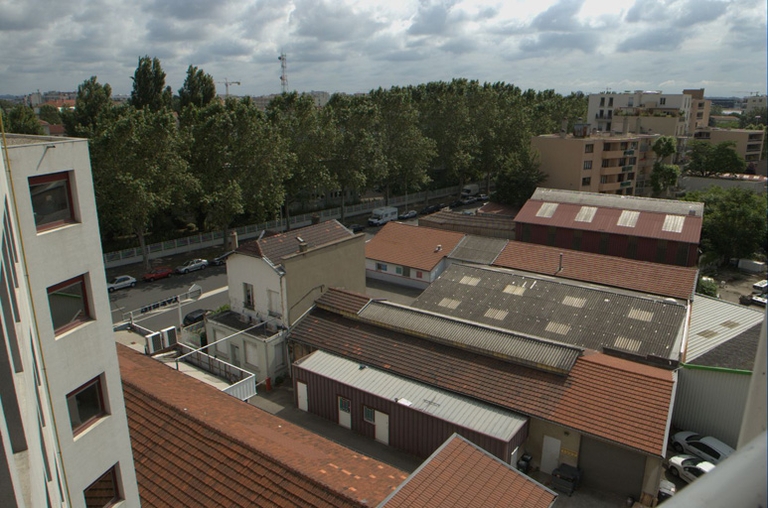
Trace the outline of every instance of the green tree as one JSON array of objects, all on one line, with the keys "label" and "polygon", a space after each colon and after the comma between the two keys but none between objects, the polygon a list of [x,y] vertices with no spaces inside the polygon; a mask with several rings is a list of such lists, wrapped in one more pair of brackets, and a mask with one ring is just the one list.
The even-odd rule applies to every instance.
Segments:
[{"label": "green tree", "polygon": [[711,151],[708,163],[713,172],[718,174],[727,173],[742,173],[747,165],[744,160],[735,150],[736,143],[732,141],[725,141],[714,146]]},{"label": "green tree", "polygon": [[289,161],[290,166],[285,183],[285,201],[284,206],[286,219],[290,220],[290,208],[295,203],[306,202],[310,195],[326,191],[332,181],[327,163],[330,157],[332,129],[326,117],[320,115],[312,97],[294,92],[279,96],[272,100],[267,108],[267,118],[287,143],[287,149],[291,157]]},{"label": "green tree", "polygon": [[111,97],[112,90],[109,84],[100,85],[96,76],[93,76],[79,85],[76,98],[74,111],[65,111],[62,117],[67,136],[91,138],[95,135],[99,127],[100,117],[115,112]]},{"label": "green tree", "polygon": [[719,289],[718,284],[712,279],[703,277],[699,277],[697,283],[696,292],[705,295],[713,297],[717,297]]},{"label": "green tree", "polygon": [[179,98],[178,109],[181,110],[190,105],[198,107],[206,107],[216,96],[216,90],[215,83],[212,76],[194,66],[190,65],[187,71],[187,76],[183,85],[178,92]]},{"label": "green tree", "polygon": [[679,166],[672,164],[665,164],[658,161],[654,163],[650,177],[652,187],[654,195],[657,196],[665,192],[668,194],[669,189],[677,184],[680,174],[680,170]]},{"label": "green tree", "polygon": [[712,144],[705,141],[695,140],[688,145],[687,157],[688,161],[685,168],[688,173],[697,176],[709,176],[713,173],[713,169],[710,165],[710,160],[712,149]]},{"label": "green tree", "polygon": [[186,144],[179,134],[174,116],[168,111],[135,110],[132,106],[122,110],[117,119],[95,136],[91,142],[91,151],[95,192],[102,228],[122,234],[134,234],[137,238],[144,257],[144,267],[149,269],[149,260],[146,245],[146,236],[153,219],[185,201],[184,197],[197,189],[197,181],[189,174],[186,161],[183,156]]},{"label": "green tree", "polygon": [[22,134],[40,135],[44,134],[44,130],[32,108],[22,104],[15,106],[6,113],[4,111],[4,118],[3,122],[6,127],[7,132],[11,133]]},{"label": "green tree", "polygon": [[157,57],[151,58],[149,56],[139,57],[137,68],[132,78],[133,82],[133,88],[128,103],[137,109],[142,109],[147,108],[153,111],[171,107],[173,95],[170,86],[166,87],[165,84],[166,73],[162,70],[161,63]]},{"label": "green tree", "polygon": [[515,154],[509,154],[505,165],[496,181],[496,190],[494,194],[494,201],[514,207],[519,208],[528,200],[537,188],[546,181],[547,175],[539,169],[538,157],[530,149],[526,148]]},{"label": "green tree", "polygon": [[657,157],[657,162],[663,162],[665,158],[669,157],[675,153],[677,149],[677,143],[675,138],[671,136],[661,136],[653,142],[652,149]]},{"label": "green tree", "polygon": [[705,254],[714,253],[723,263],[733,258],[749,258],[766,248],[766,215],[768,211],[765,197],[751,191],[738,188],[725,189],[714,186],[704,191],[690,193],[685,196],[684,200],[704,203],[701,247]]},{"label": "green tree", "polygon": [[61,115],[59,111],[56,107],[49,104],[44,104],[40,106],[39,116],[40,120],[42,120],[52,125],[60,125],[62,121]]}]

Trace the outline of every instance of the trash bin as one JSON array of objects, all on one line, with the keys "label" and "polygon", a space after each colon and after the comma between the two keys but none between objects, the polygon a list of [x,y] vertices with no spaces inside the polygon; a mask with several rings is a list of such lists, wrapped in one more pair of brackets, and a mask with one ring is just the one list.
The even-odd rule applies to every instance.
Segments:
[{"label": "trash bin", "polygon": [[570,496],[579,485],[581,480],[581,469],[565,464],[560,464],[552,473],[552,485],[554,489],[566,494]]},{"label": "trash bin", "polygon": [[527,474],[530,468],[530,464],[532,460],[532,456],[528,453],[524,453],[520,459],[517,463],[517,467],[520,472]]}]

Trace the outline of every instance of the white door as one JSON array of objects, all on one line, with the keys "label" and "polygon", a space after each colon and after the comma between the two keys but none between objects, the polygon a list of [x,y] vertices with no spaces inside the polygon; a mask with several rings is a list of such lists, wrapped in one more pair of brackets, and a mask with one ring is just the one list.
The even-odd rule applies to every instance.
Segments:
[{"label": "white door", "polygon": [[301,382],[297,382],[298,404],[299,409],[304,411],[308,411],[308,402],[307,385]]},{"label": "white door", "polygon": [[561,441],[555,438],[548,436],[544,436],[540,470],[545,473],[551,474],[554,469],[558,467],[560,454]]},{"label": "white door", "polygon": [[378,411],[375,411],[375,439],[380,442],[387,445],[389,444],[389,419],[388,414],[382,413]]},{"label": "white door", "polygon": [[339,425],[348,429],[351,429],[351,400],[338,396],[338,413]]}]

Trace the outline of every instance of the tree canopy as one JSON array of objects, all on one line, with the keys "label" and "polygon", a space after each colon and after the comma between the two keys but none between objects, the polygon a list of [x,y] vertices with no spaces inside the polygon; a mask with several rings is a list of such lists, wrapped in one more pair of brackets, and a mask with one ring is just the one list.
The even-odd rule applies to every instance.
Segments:
[{"label": "tree canopy", "polygon": [[767,208],[765,196],[761,196],[753,192],[739,188],[724,189],[714,186],[707,190],[687,194],[683,200],[704,202],[704,211],[701,246],[705,253],[711,252],[717,255],[721,261],[727,262],[730,258],[751,258],[755,253],[766,250],[766,218]]},{"label": "tree canopy", "polygon": [[112,91],[110,84],[101,85],[95,75],[79,84],[76,98],[74,111],[66,111],[62,119],[68,136],[91,138],[96,134],[101,115],[111,111],[113,107],[111,95]]},{"label": "tree canopy", "polygon": [[213,77],[202,70],[190,65],[187,71],[187,76],[182,87],[178,90],[179,100],[179,109],[181,110],[190,105],[201,107],[207,106],[212,100],[216,98],[216,89]]},{"label": "tree canopy", "polygon": [[3,112],[4,119],[3,121],[6,131],[10,133],[22,134],[39,135],[44,134],[44,130],[32,108],[22,104],[15,106],[7,112]]},{"label": "tree canopy", "polygon": [[162,69],[160,61],[157,57],[151,58],[147,55],[139,58],[137,68],[132,78],[133,82],[133,88],[130,97],[129,104],[138,109],[148,108],[152,111],[157,111],[164,108],[170,108],[172,101],[172,91],[170,87],[165,85],[166,74]]}]

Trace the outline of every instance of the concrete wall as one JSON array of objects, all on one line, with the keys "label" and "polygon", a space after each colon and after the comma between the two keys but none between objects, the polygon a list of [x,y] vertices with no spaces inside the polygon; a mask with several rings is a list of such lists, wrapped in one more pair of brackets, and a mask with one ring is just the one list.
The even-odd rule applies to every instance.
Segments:
[{"label": "concrete wall", "polygon": [[561,443],[559,463],[565,463],[572,466],[578,466],[578,458],[581,436],[579,432],[539,419],[531,418],[528,437],[520,449],[531,454],[533,458],[532,463],[532,467],[539,468],[541,464],[544,435],[560,440]]},{"label": "concrete wall", "polygon": [[[84,507],[83,490],[113,466],[119,463],[118,474],[127,506],[139,506],[139,500],[114,341],[112,337],[112,321],[103,263],[87,141],[57,138],[41,138],[30,145],[9,145],[12,178],[15,190],[19,225],[32,301],[39,331],[40,361],[44,371],[45,387],[48,391],[60,449],[65,488],[68,492],[71,507]],[[28,177],[69,171],[75,222],[41,232],[37,232],[30,196]],[[52,325],[47,288],[80,275],[85,278],[90,320],[56,336]],[[102,376],[104,403],[109,414],[73,437],[66,395],[97,376]]]},{"label": "concrete wall", "polygon": [[[263,259],[234,252],[227,260],[227,274],[229,301],[231,310],[255,319],[266,320],[269,316],[269,291],[277,292],[281,296],[282,288],[281,276],[276,269]],[[254,309],[244,307],[244,283],[252,284],[254,292]]]},{"label": "concrete wall", "polygon": [[365,235],[361,234],[303,252],[300,252],[284,258],[286,301],[286,319],[290,325],[310,308],[316,299],[331,287],[341,288],[365,294]]},{"label": "concrete wall", "polygon": [[[242,333],[208,349],[208,354],[255,374],[258,382],[262,382],[267,378],[274,379],[279,376],[288,374],[289,368],[287,356],[285,352],[284,339],[283,335],[277,333],[269,337],[256,337],[252,335]],[[213,320],[208,320],[206,324],[207,339],[209,344],[237,333],[239,330],[228,327]],[[233,346],[237,348],[236,359],[233,353]]]}]

